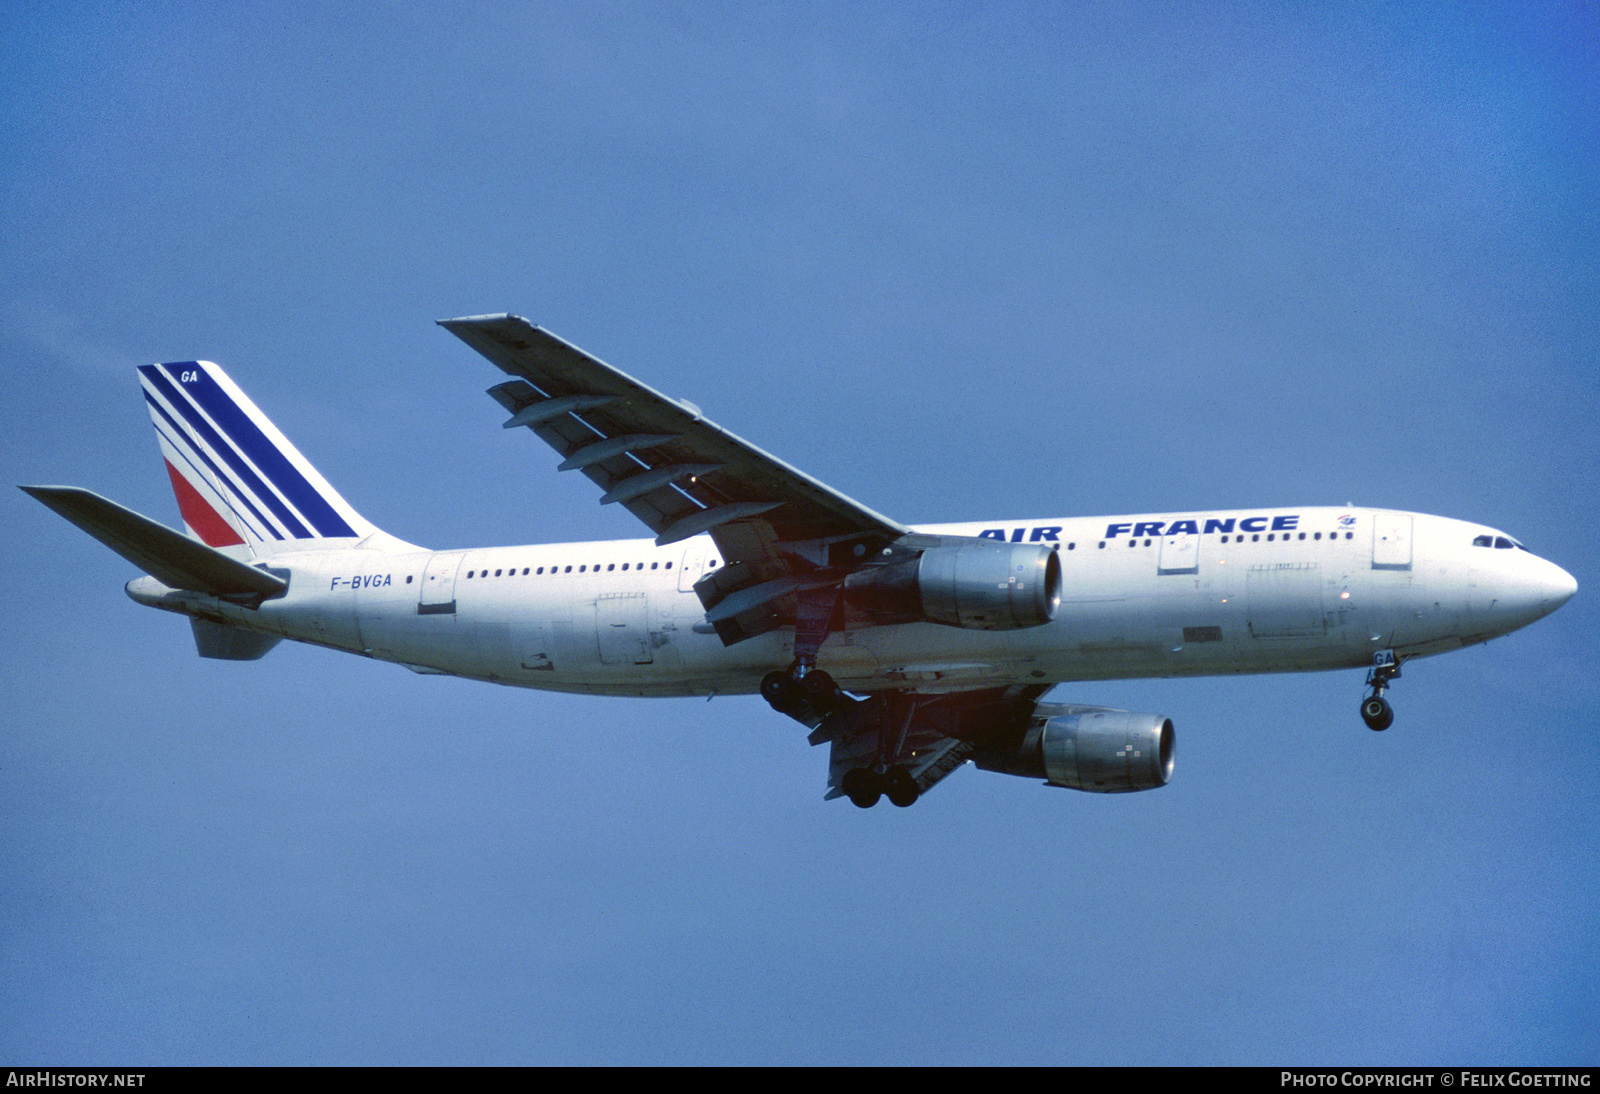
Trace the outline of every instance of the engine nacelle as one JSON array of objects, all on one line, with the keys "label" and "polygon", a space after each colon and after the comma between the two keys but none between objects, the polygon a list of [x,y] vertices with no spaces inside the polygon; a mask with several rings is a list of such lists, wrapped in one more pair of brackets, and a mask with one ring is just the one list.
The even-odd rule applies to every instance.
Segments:
[{"label": "engine nacelle", "polygon": [[1038,743],[1046,780],[1053,785],[1094,792],[1119,793],[1157,788],[1168,783],[1174,767],[1175,731],[1171,720],[1160,716],[1121,711],[1082,711],[1047,717],[1039,728]]},{"label": "engine nacelle", "polygon": [[864,608],[965,629],[1006,630],[1044,625],[1053,619],[1061,599],[1061,562],[1053,549],[1041,544],[1011,544],[981,540],[932,548],[905,562],[856,571],[845,581],[846,592],[853,603]]}]

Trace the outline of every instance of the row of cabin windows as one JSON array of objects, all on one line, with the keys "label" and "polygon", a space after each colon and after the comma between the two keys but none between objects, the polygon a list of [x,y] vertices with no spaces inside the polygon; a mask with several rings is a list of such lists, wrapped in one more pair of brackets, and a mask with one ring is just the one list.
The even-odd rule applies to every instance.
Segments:
[{"label": "row of cabin windows", "polygon": [[[574,566],[568,565],[563,568],[555,566],[548,567],[550,574],[573,573]],[[468,570],[467,578],[491,576],[486,568],[480,571]],[[1474,541],[1474,546],[1490,546],[1491,537],[1479,536]],[[672,562],[651,563],[649,569],[656,570],[660,567],[668,570],[672,569]],[[1517,546],[1503,536],[1493,546],[1508,547]],[[714,558],[706,563],[706,570],[714,569],[719,563]],[[546,567],[531,568],[535,575],[545,575]],[[590,569],[587,565],[579,564],[576,571],[583,574]],[[1138,547],[1141,542],[1137,539],[1129,539],[1130,548]],[[1320,541],[1323,537],[1322,532],[1311,533],[1312,539]],[[1267,542],[1275,542],[1276,533],[1266,533]],[[506,571],[507,576],[517,576],[517,569],[513,567]],[[618,570],[615,563],[606,565],[606,572]],[[1251,534],[1251,542],[1260,542],[1261,534]],[[1307,540],[1307,533],[1301,531],[1296,537],[1302,541]],[[1069,551],[1076,550],[1076,542],[1069,542],[1066,546]],[[527,577],[530,573],[530,567],[522,567],[521,574]],[[1153,544],[1152,538],[1144,538],[1143,545],[1147,547]],[[1338,533],[1327,533],[1330,540],[1338,540]],[[637,570],[642,570],[646,567],[642,561],[633,567]],[[1221,542],[1226,543],[1230,541],[1230,535],[1221,535]],[[1284,533],[1283,538],[1286,542],[1293,538],[1291,533]],[[493,576],[502,576],[503,568],[494,570]],[[1353,533],[1347,532],[1343,535],[1346,540],[1353,539]],[[631,564],[623,563],[620,570],[628,571]],[[1242,543],[1244,535],[1235,535],[1233,539]],[[599,564],[594,564],[593,571],[598,573],[602,570]],[[1106,547],[1106,541],[1100,541],[1097,546],[1102,549]]]},{"label": "row of cabin windows", "polygon": [[[1296,538],[1302,541],[1307,539],[1308,533],[1301,532],[1296,535],[1285,532],[1281,538],[1286,542]],[[1323,540],[1323,532],[1310,533],[1312,540]],[[1231,537],[1236,542],[1241,543],[1245,542],[1245,535],[1239,534]],[[1275,533],[1266,533],[1266,540],[1273,543],[1277,537]],[[1338,540],[1339,533],[1334,532],[1326,534],[1329,540]],[[1130,548],[1139,546],[1141,542],[1137,539],[1129,539]],[[1252,534],[1250,538],[1251,542],[1258,542],[1263,537],[1259,534]],[[1222,535],[1220,539],[1222,543],[1230,543],[1230,535]],[[1151,546],[1154,540],[1146,537],[1143,541],[1143,546]],[[1353,539],[1353,533],[1347,532],[1343,534],[1346,540]],[[1102,549],[1107,546],[1107,541],[1100,541],[1097,546]],[[1075,544],[1068,544],[1068,550],[1074,549]]]},{"label": "row of cabin windows", "polygon": [[[575,568],[578,573],[594,572],[599,573],[603,569],[599,563],[594,565],[580,564]],[[523,567],[520,572],[522,576],[530,576],[530,571],[536,576],[545,574],[547,569],[544,565],[535,568]],[[492,576],[518,576],[517,567],[494,569]],[[568,573],[574,572],[574,565],[566,565],[565,567],[553,566],[548,567],[549,574]],[[491,576],[490,570],[470,570],[466,576],[469,580],[475,577],[485,578]],[[662,563],[651,562],[649,569],[653,571],[659,569],[672,570],[672,561]],[[645,564],[641,562],[636,564],[622,563],[620,569],[627,572],[632,564],[633,569],[641,571],[645,569]],[[604,566],[606,572],[617,571],[618,565],[614,563]],[[717,560],[711,560],[706,567],[709,571],[718,565]]]},{"label": "row of cabin windows", "polygon": [[[1481,535],[1472,540],[1474,546],[1501,549],[1526,548],[1504,536],[1496,537]],[[513,567],[508,570],[499,567],[493,571],[493,576],[517,576],[517,569]],[[563,567],[549,566],[550,574],[573,573],[573,565]],[[491,576],[486,568],[480,571],[468,570],[467,578]],[[665,563],[650,563],[649,570],[656,570],[660,567],[670,571],[673,564],[669,561]],[[542,566],[531,569],[534,575],[544,575],[547,567]],[[583,574],[590,569],[586,564],[579,564],[576,571]],[[706,565],[707,570],[715,568],[719,563],[713,558]],[[1321,541],[1323,532],[1310,533],[1313,540]],[[1139,539],[1129,539],[1129,547],[1133,548],[1140,545]],[[1307,540],[1307,533],[1301,531],[1295,538],[1301,541]],[[606,564],[606,572],[616,571],[617,564]],[[1266,533],[1267,542],[1274,542],[1276,537],[1274,533]],[[530,576],[530,567],[522,567],[521,576]],[[1261,534],[1251,534],[1251,542],[1259,542]],[[1153,544],[1152,538],[1144,538],[1143,545],[1147,547]],[[1066,550],[1073,551],[1076,547],[1076,542],[1069,542]],[[1338,540],[1338,533],[1327,533],[1330,540]],[[634,565],[634,569],[642,571],[645,567],[643,562]],[[1353,540],[1353,533],[1347,532],[1343,534],[1346,540]],[[1229,543],[1229,535],[1221,535],[1221,543]],[[622,563],[621,571],[630,570],[630,563]],[[1234,540],[1243,543],[1244,535],[1235,535]],[[1102,549],[1106,547],[1106,541],[1100,541],[1097,546]],[[592,571],[601,572],[600,564],[595,564]],[[1283,540],[1291,540],[1291,533],[1284,533]]]}]

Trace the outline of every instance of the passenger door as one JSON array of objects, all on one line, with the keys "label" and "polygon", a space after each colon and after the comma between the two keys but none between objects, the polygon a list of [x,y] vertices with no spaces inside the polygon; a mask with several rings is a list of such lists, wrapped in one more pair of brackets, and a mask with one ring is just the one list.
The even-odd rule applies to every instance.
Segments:
[{"label": "passenger door", "polygon": [[1193,575],[1199,572],[1198,554],[1201,536],[1187,533],[1162,537],[1158,558],[1158,575]]},{"label": "passenger door", "polygon": [[695,538],[685,551],[680,564],[678,586],[680,592],[690,592],[701,575],[708,547],[707,542],[702,538]]},{"label": "passenger door", "polygon": [[1412,532],[1413,516],[1405,513],[1378,512],[1374,514],[1373,528],[1372,567],[1376,569],[1394,569],[1409,570],[1412,565]]},{"label": "passenger door", "polygon": [[456,574],[466,552],[462,551],[435,552],[427,562],[421,584],[417,611],[419,615],[452,614],[456,613],[455,592]]}]

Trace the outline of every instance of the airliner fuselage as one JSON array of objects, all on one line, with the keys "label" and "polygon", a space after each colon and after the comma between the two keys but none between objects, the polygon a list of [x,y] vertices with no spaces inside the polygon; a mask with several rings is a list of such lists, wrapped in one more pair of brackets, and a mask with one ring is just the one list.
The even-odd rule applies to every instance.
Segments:
[{"label": "airliner fuselage", "polygon": [[[1565,572],[1490,528],[1442,517],[1359,508],[1302,507],[1203,514],[1158,514],[922,526],[917,532],[1051,544],[1062,562],[1061,601],[1056,617],[1046,625],[1006,631],[969,630],[929,623],[863,627],[829,635],[817,663],[850,691],[914,686],[920,691],[1096,679],[1282,672],[1367,667],[1382,648],[1411,659],[1479,643],[1525,626],[1566,601],[1575,586]],[[709,626],[693,585],[723,562],[708,536],[664,547],[640,540],[392,553],[361,548],[274,556],[273,569],[289,572],[287,594],[252,609],[212,601],[216,620],[435,672],[530,688],[613,695],[668,696],[754,693],[763,675],[791,663],[793,634],[777,630],[726,648]],[[135,600],[194,613],[196,597],[142,578],[128,587]]]}]

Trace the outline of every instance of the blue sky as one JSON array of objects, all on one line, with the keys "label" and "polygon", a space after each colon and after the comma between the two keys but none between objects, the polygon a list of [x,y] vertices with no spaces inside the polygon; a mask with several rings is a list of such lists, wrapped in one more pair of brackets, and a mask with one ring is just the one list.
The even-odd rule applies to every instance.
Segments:
[{"label": "blue sky", "polygon": [[1171,715],[1180,736],[1175,782],[1156,793],[1102,799],[966,769],[906,812],[821,802],[826,758],[755,698],[654,702],[556,696],[432,678],[322,650],[283,646],[257,664],[199,661],[184,623],[127,600],[128,565],[20,494],[0,498],[11,622],[1,635],[0,1058],[21,1062],[1593,1063],[1600,1054],[1600,772],[1593,518],[1600,421],[1600,17],[1580,5],[406,5],[351,8],[12,4],[0,16],[0,357],[13,383],[0,412],[5,481],[78,483],[177,523],[132,366],[198,357],[219,361],[366,517],[428,547],[633,537],[639,528],[566,476],[481,393],[499,374],[431,321],[503,309],[526,315],[884,513],[908,522],[1354,502],[1476,519],[1508,530],[1579,578],[1578,598],[1525,633],[1406,668],[1388,734],[1360,726],[1360,673],[1069,685],[1056,695]]}]

